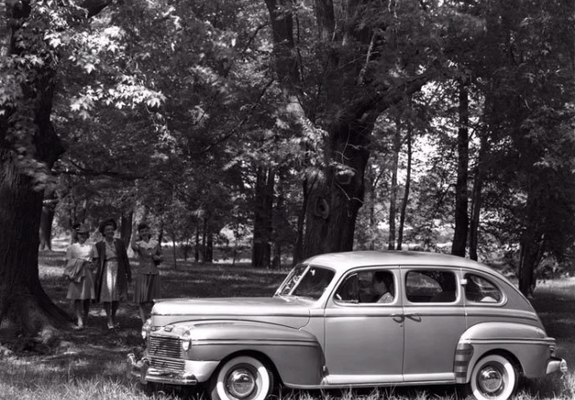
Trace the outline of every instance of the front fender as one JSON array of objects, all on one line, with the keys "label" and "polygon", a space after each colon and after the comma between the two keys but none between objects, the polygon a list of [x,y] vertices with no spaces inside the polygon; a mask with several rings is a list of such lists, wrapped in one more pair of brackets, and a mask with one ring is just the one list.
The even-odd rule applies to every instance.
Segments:
[{"label": "front fender", "polygon": [[191,345],[187,353],[188,359],[207,361],[221,361],[241,352],[257,353],[266,357],[275,367],[284,385],[291,387],[302,387],[319,385],[322,379],[322,367],[324,363],[323,353],[316,337],[307,332],[281,325],[251,321],[231,321],[220,320],[216,321],[200,321],[185,324],[191,340]]},{"label": "front fender", "polygon": [[517,361],[524,375],[528,378],[533,378],[545,376],[547,367],[547,362],[551,355],[551,351],[555,344],[555,340],[546,336],[545,331],[537,327],[514,323],[490,322],[474,325],[462,334],[458,343],[455,357],[456,379],[457,383],[465,383],[469,381],[473,367],[478,360],[487,354],[497,352],[503,354],[507,353],[512,355],[513,361]]}]

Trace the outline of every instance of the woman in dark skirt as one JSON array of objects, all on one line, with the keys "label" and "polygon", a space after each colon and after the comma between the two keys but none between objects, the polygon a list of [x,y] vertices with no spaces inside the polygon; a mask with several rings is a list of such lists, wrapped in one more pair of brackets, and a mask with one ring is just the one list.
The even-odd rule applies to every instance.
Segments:
[{"label": "woman in dark skirt", "polygon": [[139,263],[135,280],[135,285],[134,300],[139,306],[140,316],[143,324],[147,319],[146,306],[153,304],[153,299],[160,297],[160,278],[159,271],[157,266],[162,260],[161,250],[159,242],[153,238],[149,226],[145,223],[140,223],[137,228],[138,234],[132,241],[132,248],[139,258]]}]

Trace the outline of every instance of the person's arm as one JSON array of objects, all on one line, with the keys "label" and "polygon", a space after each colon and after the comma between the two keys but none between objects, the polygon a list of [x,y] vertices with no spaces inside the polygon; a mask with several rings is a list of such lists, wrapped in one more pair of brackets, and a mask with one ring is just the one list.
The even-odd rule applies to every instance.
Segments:
[{"label": "person's arm", "polygon": [[163,257],[161,248],[160,243],[159,241],[158,241],[155,248],[153,256],[153,260],[159,263],[163,261]]},{"label": "person's arm", "polygon": [[66,261],[70,260],[72,257],[72,245],[70,245],[67,247],[66,254]]},{"label": "person's arm", "polygon": [[139,255],[140,249],[138,242],[140,239],[139,235],[136,231],[132,236],[131,243],[130,242],[131,247],[134,252],[135,253]]}]

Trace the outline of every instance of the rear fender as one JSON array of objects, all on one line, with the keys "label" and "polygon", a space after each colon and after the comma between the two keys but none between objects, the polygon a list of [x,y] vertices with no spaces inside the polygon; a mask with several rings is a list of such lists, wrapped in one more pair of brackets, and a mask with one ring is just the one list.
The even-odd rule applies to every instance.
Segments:
[{"label": "rear fender", "polygon": [[457,383],[465,383],[469,382],[473,367],[479,359],[490,353],[498,353],[508,357],[519,368],[519,372],[528,378],[544,377],[546,373],[547,361],[550,356],[550,349],[555,343],[554,339],[547,337],[543,329],[527,325],[512,323],[489,322],[475,325],[462,334],[458,343],[455,356],[455,371]]}]

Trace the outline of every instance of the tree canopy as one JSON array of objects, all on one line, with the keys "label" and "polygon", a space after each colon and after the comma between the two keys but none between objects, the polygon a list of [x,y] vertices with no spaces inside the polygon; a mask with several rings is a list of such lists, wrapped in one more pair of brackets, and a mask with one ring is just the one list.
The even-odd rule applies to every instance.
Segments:
[{"label": "tree canopy", "polygon": [[[559,262],[569,261],[575,238],[575,103],[573,8],[571,1],[433,1],[283,0],[114,2],[90,0],[81,3],[25,0],[6,0],[2,7],[0,56],[0,229],[11,234],[0,238],[0,316],[30,332],[65,324],[65,317],[44,294],[38,279],[38,237],[43,205],[55,206],[55,224],[66,230],[79,221],[93,225],[110,215],[130,226],[135,216],[153,221],[157,229],[174,242],[195,242],[203,260],[211,261],[213,245],[229,239],[219,234],[225,227],[251,248],[253,267],[271,267],[323,252],[370,248],[425,248],[478,258],[497,252],[514,255],[522,291],[528,293],[542,258],[552,256]],[[18,306],[36,310],[38,317],[21,318]]]}]

